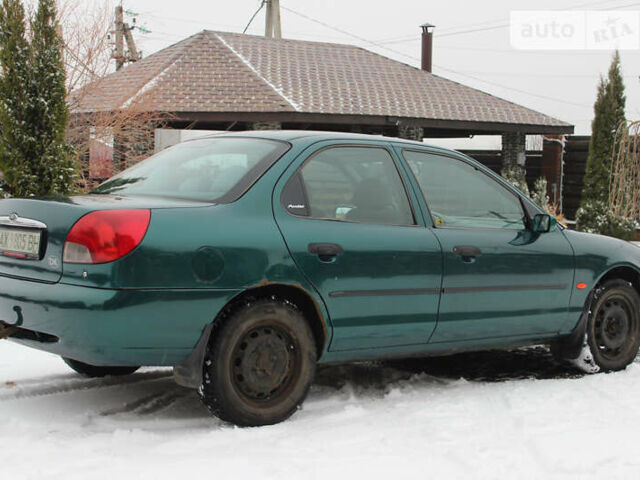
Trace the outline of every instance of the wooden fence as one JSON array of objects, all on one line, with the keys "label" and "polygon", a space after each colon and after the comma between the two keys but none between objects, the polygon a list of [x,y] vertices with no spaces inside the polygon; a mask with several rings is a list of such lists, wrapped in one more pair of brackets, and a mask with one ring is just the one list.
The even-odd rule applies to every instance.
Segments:
[{"label": "wooden fence", "polygon": [[[590,136],[567,136],[565,144],[563,175],[563,212],[566,218],[573,219],[580,204],[589,145]],[[495,172],[500,174],[502,157],[500,150],[466,150],[461,151],[475,159]],[[528,186],[531,190],[536,179],[542,176],[542,151],[526,151],[526,178]]]},{"label": "wooden fence", "polygon": [[[481,163],[496,173],[500,174],[502,162],[502,155],[500,150],[460,150],[460,151]],[[527,151],[525,164],[526,166],[526,180],[529,188],[532,188],[535,180],[541,176],[542,151]]]},{"label": "wooden fence", "polygon": [[580,205],[586,167],[590,138],[589,136],[568,136],[565,143],[564,166],[563,189],[563,209],[566,218],[575,219],[575,215]]}]

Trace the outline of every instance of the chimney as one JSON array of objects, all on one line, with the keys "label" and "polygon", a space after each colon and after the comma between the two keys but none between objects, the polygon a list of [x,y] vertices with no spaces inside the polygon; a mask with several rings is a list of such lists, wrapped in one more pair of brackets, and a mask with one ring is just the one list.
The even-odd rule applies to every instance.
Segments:
[{"label": "chimney", "polygon": [[433,45],[433,31],[436,26],[425,22],[425,24],[421,25],[422,31],[422,54],[421,69],[431,73],[432,71]]}]

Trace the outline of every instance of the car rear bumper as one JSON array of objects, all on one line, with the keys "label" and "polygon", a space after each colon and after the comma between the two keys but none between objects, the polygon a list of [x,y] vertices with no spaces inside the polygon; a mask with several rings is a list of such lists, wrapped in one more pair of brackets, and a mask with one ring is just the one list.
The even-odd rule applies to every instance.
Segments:
[{"label": "car rear bumper", "polygon": [[94,365],[136,365],[173,366],[183,362],[197,343],[206,325],[212,321],[223,306],[241,290],[225,289],[213,290],[203,289],[181,290],[119,290],[92,288],[61,283],[47,284],[5,277],[0,277],[0,322],[21,328],[8,339],[22,344]]}]

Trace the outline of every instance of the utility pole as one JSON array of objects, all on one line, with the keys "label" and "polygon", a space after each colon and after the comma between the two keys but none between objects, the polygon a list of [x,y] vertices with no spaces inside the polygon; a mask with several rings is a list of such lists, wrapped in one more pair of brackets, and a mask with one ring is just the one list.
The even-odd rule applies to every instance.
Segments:
[{"label": "utility pole", "polygon": [[[124,22],[124,12],[123,7],[120,5],[115,7],[115,49],[112,56],[116,61],[116,71],[120,70],[127,62],[134,62],[140,59],[141,56],[137,49],[133,36],[131,32],[134,27],[130,27],[129,24]],[[127,44],[128,50],[125,54],[124,47],[125,40]],[[135,17],[133,21],[135,22]]]},{"label": "utility pole", "polygon": [[270,38],[281,38],[281,26],[280,7],[279,0],[264,0],[267,8],[266,12],[265,31],[265,37]]},{"label": "utility pole", "polygon": [[129,52],[128,61],[133,62],[139,60],[141,56],[136,47],[132,33],[131,34],[132,29],[129,25],[125,23],[124,28],[125,37]]},{"label": "utility pole", "polygon": [[121,5],[115,7],[115,50],[113,56],[116,61],[116,71],[120,70],[124,65],[124,19],[123,8]]}]

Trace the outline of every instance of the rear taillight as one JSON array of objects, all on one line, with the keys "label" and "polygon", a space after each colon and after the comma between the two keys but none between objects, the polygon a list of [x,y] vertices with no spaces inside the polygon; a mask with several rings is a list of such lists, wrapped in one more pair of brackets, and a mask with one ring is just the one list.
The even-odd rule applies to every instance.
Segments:
[{"label": "rear taillight", "polygon": [[140,244],[147,230],[150,220],[151,210],[109,210],[92,212],[79,219],[71,229],[67,236],[64,247],[63,261],[67,263],[94,264],[111,262],[128,254]]}]

